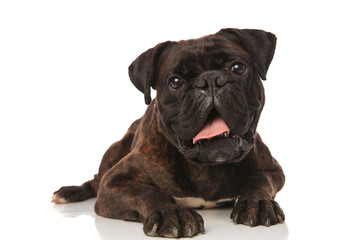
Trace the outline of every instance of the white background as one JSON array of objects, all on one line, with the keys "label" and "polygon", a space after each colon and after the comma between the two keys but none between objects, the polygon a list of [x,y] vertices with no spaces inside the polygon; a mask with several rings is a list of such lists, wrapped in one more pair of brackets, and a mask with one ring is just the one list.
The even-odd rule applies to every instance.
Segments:
[{"label": "white background", "polygon": [[133,87],[127,76],[127,66],[142,52],[162,41],[194,38],[213,33],[224,27],[263,29],[275,33],[278,38],[277,50],[264,83],[267,99],[258,130],[262,137],[284,169],[287,179],[285,187],[276,198],[286,213],[286,224],[268,228],[250,228],[233,224],[229,217],[230,209],[200,211],[205,220],[206,233],[193,239],[325,239],[360,239],[358,228],[360,211],[359,196],[359,93],[360,19],[357,1],[196,1],[82,1],[11,1],[1,0],[0,5],[0,170],[1,184],[0,213],[1,221],[0,239],[147,239],[142,232],[142,224],[106,219],[96,216],[93,211],[93,200],[77,204],[54,206],[50,203],[52,192],[64,185],[80,184],[95,174],[103,154],[109,145],[121,138],[132,121],[142,115],[146,107],[141,93]]}]

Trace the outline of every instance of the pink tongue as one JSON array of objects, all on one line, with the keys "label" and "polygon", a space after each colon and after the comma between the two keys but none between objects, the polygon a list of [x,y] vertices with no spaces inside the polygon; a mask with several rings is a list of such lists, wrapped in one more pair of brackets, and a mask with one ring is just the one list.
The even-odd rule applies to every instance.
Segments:
[{"label": "pink tongue", "polygon": [[207,123],[193,139],[193,144],[194,144],[198,141],[204,139],[209,139],[216,136],[221,134],[230,130],[228,126],[226,124],[224,120],[224,119],[219,116],[218,116],[211,122]]}]

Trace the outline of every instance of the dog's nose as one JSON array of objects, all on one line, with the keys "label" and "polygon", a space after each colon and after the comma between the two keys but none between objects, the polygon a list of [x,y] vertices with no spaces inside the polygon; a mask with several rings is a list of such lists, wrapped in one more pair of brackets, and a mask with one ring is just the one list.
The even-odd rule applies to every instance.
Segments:
[{"label": "dog's nose", "polygon": [[197,88],[205,88],[214,87],[218,88],[221,87],[226,84],[226,79],[223,74],[222,74],[217,71],[209,71],[200,75],[200,76],[196,82],[195,83]]}]

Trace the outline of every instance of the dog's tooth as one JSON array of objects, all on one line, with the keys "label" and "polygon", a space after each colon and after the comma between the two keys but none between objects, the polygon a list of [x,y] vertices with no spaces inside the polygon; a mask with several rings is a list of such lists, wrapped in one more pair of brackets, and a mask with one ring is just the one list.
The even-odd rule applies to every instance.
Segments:
[{"label": "dog's tooth", "polygon": [[229,132],[224,132],[223,135],[225,137],[229,137]]}]

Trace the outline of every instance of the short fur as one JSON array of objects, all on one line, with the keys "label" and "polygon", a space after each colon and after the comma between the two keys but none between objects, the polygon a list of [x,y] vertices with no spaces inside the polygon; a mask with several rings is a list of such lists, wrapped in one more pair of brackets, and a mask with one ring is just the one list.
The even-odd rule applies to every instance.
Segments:
[{"label": "short fur", "polygon": [[[285,218],[282,210],[274,199],[276,194],[284,185],[285,177],[281,168],[259,136],[256,129],[265,100],[261,79],[265,80],[267,71],[274,54],[276,42],[275,35],[259,30],[222,29],[218,33],[193,40],[161,43],[140,55],[129,67],[129,75],[132,82],[145,96],[145,102],[149,105],[143,117],[135,121],[128,130],[123,139],[113,144],[105,153],[99,168],[99,172],[94,178],[80,186],[63,187],[54,193],[53,202],[58,203],[81,201],[93,197],[97,197],[95,208],[96,213],[105,217],[144,222],[144,233],[150,236],[177,237],[188,237],[204,232],[204,224],[202,218],[194,209],[177,205],[176,198],[197,198],[214,202],[227,198],[235,205],[230,217],[237,224],[243,224],[251,226],[262,225],[268,226],[283,222]],[[214,115],[222,117],[230,129],[230,135],[226,138],[217,138],[193,144],[192,140],[205,124]],[[181,86],[173,88],[170,81],[175,77],[181,79]],[[241,72],[233,72],[233,64],[240,64],[245,70]],[[151,102],[150,87],[157,89],[157,96]]]}]

